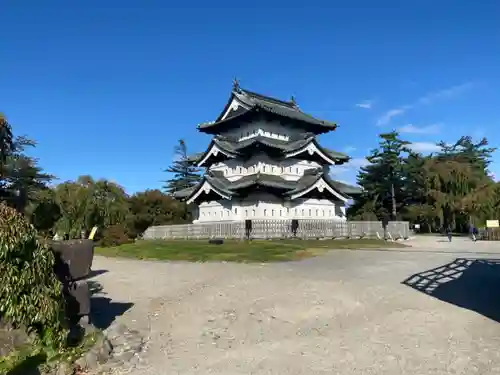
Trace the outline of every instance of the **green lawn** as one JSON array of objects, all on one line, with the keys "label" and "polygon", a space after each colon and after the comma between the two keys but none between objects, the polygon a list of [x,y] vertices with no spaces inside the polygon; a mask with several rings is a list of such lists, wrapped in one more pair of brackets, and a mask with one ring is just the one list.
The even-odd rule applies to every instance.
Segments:
[{"label": "green lawn", "polygon": [[96,247],[96,254],[111,257],[123,257],[139,259],[199,261],[265,262],[298,260],[319,255],[330,249],[353,249],[372,248],[405,247],[404,244],[370,239],[351,240],[255,240],[249,241],[227,240],[221,245],[210,245],[207,240],[144,240],[113,247]]}]

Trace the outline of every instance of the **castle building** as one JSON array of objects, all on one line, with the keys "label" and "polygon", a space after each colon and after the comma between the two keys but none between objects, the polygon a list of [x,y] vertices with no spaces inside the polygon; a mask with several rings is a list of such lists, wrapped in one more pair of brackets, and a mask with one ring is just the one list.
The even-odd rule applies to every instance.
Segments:
[{"label": "castle building", "polygon": [[215,121],[199,125],[198,130],[214,136],[206,151],[190,158],[192,163],[206,170],[200,183],[194,187],[176,192],[174,196],[187,202],[193,209],[194,222],[209,222],[274,219],[310,219],[345,220],[346,203],[361,193],[361,189],[333,180],[330,176],[330,169],[347,162],[350,158],[342,153],[329,150],[321,146],[316,139],[318,135],[335,130],[336,124],[315,118],[301,111],[293,97],[287,102],[245,90],[235,81],[230,97],[225,107]]}]

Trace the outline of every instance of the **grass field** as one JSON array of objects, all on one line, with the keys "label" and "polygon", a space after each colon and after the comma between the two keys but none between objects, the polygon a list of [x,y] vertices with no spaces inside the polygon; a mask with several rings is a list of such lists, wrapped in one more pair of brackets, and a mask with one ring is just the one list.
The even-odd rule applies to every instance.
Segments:
[{"label": "grass field", "polygon": [[143,259],[189,261],[202,261],[266,262],[289,261],[302,259],[320,255],[331,249],[348,249],[406,247],[403,244],[370,239],[351,240],[256,240],[248,241],[228,240],[220,245],[209,244],[207,240],[161,240],[139,241],[114,247],[96,248],[96,254],[111,257],[122,257],[138,259]]}]

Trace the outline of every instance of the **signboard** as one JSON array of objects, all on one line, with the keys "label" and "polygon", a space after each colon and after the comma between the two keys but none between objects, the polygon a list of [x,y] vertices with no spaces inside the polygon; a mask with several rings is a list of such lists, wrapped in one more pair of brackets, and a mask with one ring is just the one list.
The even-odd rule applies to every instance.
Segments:
[{"label": "signboard", "polygon": [[499,226],[499,220],[487,220],[486,223],[486,227],[489,228],[498,228]]}]

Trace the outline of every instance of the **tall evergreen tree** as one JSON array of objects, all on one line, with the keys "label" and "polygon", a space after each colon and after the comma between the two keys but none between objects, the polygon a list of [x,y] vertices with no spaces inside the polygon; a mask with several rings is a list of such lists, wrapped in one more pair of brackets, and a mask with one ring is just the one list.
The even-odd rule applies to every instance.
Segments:
[{"label": "tall evergreen tree", "polygon": [[172,194],[180,190],[195,186],[201,179],[199,172],[200,170],[197,168],[190,162],[185,141],[181,139],[174,149],[175,158],[173,164],[164,171],[173,174],[173,178],[166,181],[164,188],[167,193]]},{"label": "tall evergreen tree", "polygon": [[3,114],[0,113],[0,198],[6,195],[5,186],[7,183],[5,179],[6,177],[6,168],[7,158],[13,153],[14,149],[14,141],[12,127],[7,121]]},{"label": "tall evergreen tree", "polygon": [[366,158],[370,164],[361,168],[357,180],[358,184],[362,187],[364,192],[361,196],[349,210],[351,215],[363,212],[370,211],[379,218],[388,217],[395,221],[399,209],[405,204],[404,187],[404,153],[410,152],[408,146],[410,142],[400,139],[398,132],[394,131],[393,132],[380,134],[379,148],[372,150],[370,155]]}]

